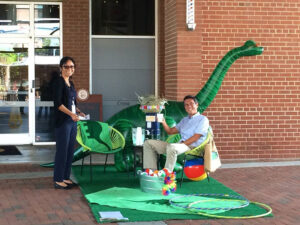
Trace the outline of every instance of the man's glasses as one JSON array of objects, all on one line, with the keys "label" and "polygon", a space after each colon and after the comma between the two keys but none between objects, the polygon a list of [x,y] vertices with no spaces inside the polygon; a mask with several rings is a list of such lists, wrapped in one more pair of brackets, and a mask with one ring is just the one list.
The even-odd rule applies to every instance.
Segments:
[{"label": "man's glasses", "polygon": [[63,68],[66,69],[74,69],[76,67],[72,65],[73,66],[68,66],[64,65]]}]

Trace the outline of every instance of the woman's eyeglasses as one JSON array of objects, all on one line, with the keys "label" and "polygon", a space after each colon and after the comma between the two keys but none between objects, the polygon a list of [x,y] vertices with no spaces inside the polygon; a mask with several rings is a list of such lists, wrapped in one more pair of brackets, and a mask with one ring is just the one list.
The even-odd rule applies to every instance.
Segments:
[{"label": "woman's eyeglasses", "polygon": [[68,66],[64,65],[63,68],[66,69],[74,69],[76,67],[74,66]]}]

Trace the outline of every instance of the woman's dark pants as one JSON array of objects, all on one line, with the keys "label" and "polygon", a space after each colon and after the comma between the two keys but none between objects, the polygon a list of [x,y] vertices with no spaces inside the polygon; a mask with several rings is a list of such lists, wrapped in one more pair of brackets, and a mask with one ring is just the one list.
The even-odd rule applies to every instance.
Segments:
[{"label": "woman's dark pants", "polygon": [[65,122],[58,128],[55,129],[56,137],[56,153],[55,157],[54,174],[54,181],[58,182],[62,182],[63,180],[67,180],[70,178],[71,168],[73,158],[75,143],[77,131],[77,123],[70,119]]}]

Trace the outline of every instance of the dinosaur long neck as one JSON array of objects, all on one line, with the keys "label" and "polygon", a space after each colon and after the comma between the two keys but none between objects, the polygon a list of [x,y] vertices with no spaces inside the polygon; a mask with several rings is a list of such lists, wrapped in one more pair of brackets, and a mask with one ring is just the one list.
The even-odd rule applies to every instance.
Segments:
[{"label": "dinosaur long neck", "polygon": [[230,67],[238,58],[242,57],[241,53],[243,50],[242,46],[229,51],[222,59],[218,64],[210,77],[204,86],[199,92],[196,96],[197,99],[199,103],[199,107],[198,109],[201,114],[210,104],[213,100],[217,93],[220,87],[227,72]]},{"label": "dinosaur long neck", "polygon": [[[244,49],[244,46],[238,47],[231,50],[224,56],[218,64],[210,77],[202,89],[201,89],[196,96],[199,104],[198,110],[201,114],[208,107],[216,95],[229,68],[238,58],[242,57],[241,53]],[[166,107],[168,112],[177,111],[176,115],[172,115],[177,122],[178,121],[187,114],[184,108],[183,102],[169,101]]]}]

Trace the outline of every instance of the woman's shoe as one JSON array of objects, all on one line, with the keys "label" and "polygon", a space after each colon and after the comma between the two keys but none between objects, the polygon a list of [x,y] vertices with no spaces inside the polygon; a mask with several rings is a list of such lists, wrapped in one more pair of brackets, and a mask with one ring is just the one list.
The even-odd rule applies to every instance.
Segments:
[{"label": "woman's shoe", "polygon": [[68,185],[67,186],[71,188],[79,186],[78,185],[78,184],[71,182],[73,183],[64,183]]},{"label": "woman's shoe", "polygon": [[79,185],[73,182],[71,183],[66,183],[70,188],[75,187],[77,187]]},{"label": "woman's shoe", "polygon": [[66,186],[62,186],[58,184],[55,182],[54,184],[54,188],[57,189],[67,189],[65,190],[70,189],[72,188],[68,185]]},{"label": "woman's shoe", "polygon": [[73,182],[74,181],[68,180],[69,181],[72,183],[65,182],[64,180],[64,183],[68,185],[70,188],[75,187],[79,186],[78,185],[78,184]]}]

